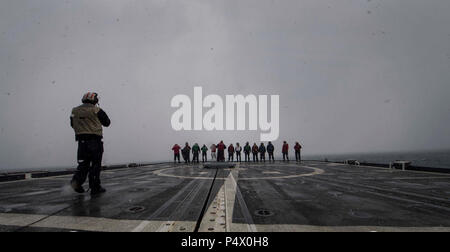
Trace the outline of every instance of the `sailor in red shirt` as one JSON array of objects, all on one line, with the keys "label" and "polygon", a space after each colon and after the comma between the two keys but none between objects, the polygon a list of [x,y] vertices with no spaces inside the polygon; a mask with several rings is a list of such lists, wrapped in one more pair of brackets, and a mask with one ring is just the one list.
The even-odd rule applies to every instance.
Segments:
[{"label": "sailor in red shirt", "polygon": [[258,158],[259,148],[255,142],[252,148],[253,160],[253,162],[259,162]]},{"label": "sailor in red shirt", "polygon": [[230,146],[228,148],[228,153],[229,159],[228,158],[229,163],[230,161],[232,162],[234,161],[234,157],[235,149],[233,145],[234,144],[230,144]]},{"label": "sailor in red shirt", "polygon": [[222,140],[217,146],[218,152],[218,160],[216,161],[221,162],[225,162],[225,158],[224,151],[226,148],[226,147]]},{"label": "sailor in red shirt", "polygon": [[217,151],[217,146],[214,144],[213,143],[210,147],[211,152],[211,156],[212,160],[217,160],[216,149]]},{"label": "sailor in red shirt", "polygon": [[297,162],[301,162],[301,151],[302,147],[297,141],[296,144],[294,147],[296,159]]},{"label": "sailor in red shirt", "polygon": [[282,149],[283,159],[283,161],[287,161],[285,160],[289,161],[289,156],[288,154],[289,150],[289,146],[287,142],[285,141],[284,141]]},{"label": "sailor in red shirt", "polygon": [[178,163],[180,163],[180,151],[181,147],[177,144],[175,144],[172,149],[174,153],[174,160],[175,164],[178,158]]}]

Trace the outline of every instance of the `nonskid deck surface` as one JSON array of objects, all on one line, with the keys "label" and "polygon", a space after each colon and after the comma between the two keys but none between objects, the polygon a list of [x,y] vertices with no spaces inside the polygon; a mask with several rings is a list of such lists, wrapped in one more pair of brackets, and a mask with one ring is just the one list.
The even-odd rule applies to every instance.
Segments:
[{"label": "nonskid deck surface", "polygon": [[361,167],[330,163],[311,162],[295,163],[241,163],[232,168],[223,165],[216,168],[211,163],[206,170],[202,165],[162,164],[102,172],[103,186],[108,190],[106,194],[92,197],[88,194],[75,194],[68,185],[71,175],[0,183],[0,231],[76,231],[189,232],[292,231],[450,231],[450,175],[433,173],[392,170],[372,167]]}]

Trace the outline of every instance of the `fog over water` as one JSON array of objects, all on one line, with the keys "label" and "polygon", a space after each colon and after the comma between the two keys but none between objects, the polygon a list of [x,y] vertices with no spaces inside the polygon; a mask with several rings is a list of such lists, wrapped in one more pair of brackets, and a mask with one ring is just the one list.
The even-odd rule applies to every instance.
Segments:
[{"label": "fog over water", "polygon": [[205,95],[280,95],[280,138],[274,143],[280,151],[282,140],[304,144],[304,154],[406,151],[450,149],[450,14],[450,1],[446,0],[277,0],[173,0],[169,1],[157,0],[76,0],[1,0],[0,5],[0,171],[76,165],[76,145],[69,119],[71,109],[80,104],[82,95],[90,90],[100,94],[100,105],[110,116],[113,125],[105,131],[105,164],[146,161],[170,160],[172,156],[170,149],[174,143],[194,142],[209,144],[223,140],[227,142],[259,142],[261,131],[174,131],[171,126],[171,116],[176,110],[169,105],[173,96],[183,94],[193,97],[194,86],[201,86]]}]

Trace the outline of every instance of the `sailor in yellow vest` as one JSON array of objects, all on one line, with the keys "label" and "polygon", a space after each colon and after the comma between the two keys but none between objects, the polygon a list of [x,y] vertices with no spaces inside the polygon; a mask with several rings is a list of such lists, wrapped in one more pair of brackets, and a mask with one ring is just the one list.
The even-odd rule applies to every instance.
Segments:
[{"label": "sailor in yellow vest", "polygon": [[83,104],[73,109],[70,119],[71,126],[75,132],[76,141],[78,142],[78,154],[77,152],[78,167],[71,182],[71,185],[74,190],[79,193],[84,193],[85,191],[82,185],[86,180],[89,174],[89,185],[92,195],[103,193],[107,190],[101,187],[100,175],[103,152],[103,144],[102,140],[103,136],[103,126],[106,127],[110,126],[110,120],[107,115],[102,109],[98,107],[98,94],[90,92],[84,95],[82,99]]}]

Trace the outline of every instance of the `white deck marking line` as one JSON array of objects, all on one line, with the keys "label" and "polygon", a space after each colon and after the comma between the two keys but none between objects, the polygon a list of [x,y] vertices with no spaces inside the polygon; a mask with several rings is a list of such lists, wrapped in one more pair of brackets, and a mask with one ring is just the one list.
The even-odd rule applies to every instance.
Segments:
[{"label": "white deck marking line", "polygon": [[[139,224],[142,220],[122,220],[93,217],[63,216],[52,216],[42,222],[35,223],[30,227],[41,228],[49,228],[86,231],[103,232],[123,232],[145,230]],[[293,224],[282,225],[276,224],[274,225],[257,225],[258,229],[265,232],[284,232],[288,231],[299,232],[350,232],[354,231],[359,232],[368,232],[372,231],[389,232],[450,232],[450,227],[435,227],[431,226],[423,227],[402,227],[380,226],[313,226]],[[42,219],[45,215],[26,214],[0,213],[0,225],[19,227],[25,227],[37,220]],[[148,221],[149,224],[158,224],[158,221]],[[235,224],[241,226],[246,224]]]},{"label": "white deck marking line", "polygon": [[281,174],[281,172],[277,171],[264,171],[266,172],[262,172],[262,174]]},{"label": "white deck marking line", "polygon": [[[22,182],[27,182],[41,180],[49,180],[53,179],[58,178],[72,177],[74,172],[77,170],[72,170],[70,174],[60,175],[52,176],[37,178],[22,179],[20,180],[6,181],[0,182],[0,185],[5,184],[15,183]],[[102,171],[102,173],[109,174],[111,175],[117,171],[120,171],[132,169],[134,168],[127,167],[125,168],[121,168],[117,169],[107,170]],[[153,167],[156,166],[161,166],[158,164],[154,164],[156,165],[150,165],[146,166],[138,167],[139,169],[144,168],[154,168],[158,169],[161,167]]]},{"label": "white deck marking line", "polygon": [[[305,174],[298,174],[282,176],[260,177],[243,178],[239,178],[239,180],[258,180],[279,179],[289,179],[293,178],[304,177],[313,176],[325,173],[325,171],[319,168],[308,166],[299,165],[297,166],[289,165],[289,167],[300,168],[304,168],[313,170],[313,172]],[[212,180],[215,178],[211,177],[207,177],[189,176],[183,176],[175,175],[164,173],[166,171],[171,170],[180,169],[180,167],[176,167],[172,168],[169,168],[157,170],[153,172],[155,175],[169,177],[187,179],[197,179]],[[216,180],[226,180],[226,178],[216,178]],[[240,169],[236,167],[234,170]],[[239,164],[236,165],[239,166]]]},{"label": "white deck marking line", "polygon": [[141,232],[152,222],[148,221],[142,221],[137,227],[132,230],[132,232]]},{"label": "white deck marking line", "polygon": [[235,231],[233,226],[232,220],[233,216],[233,212],[235,208],[234,204],[237,200],[241,210],[242,214],[246,221],[247,232],[258,232],[250,213],[240,190],[234,177],[235,176],[239,179],[239,163],[237,166],[237,170],[231,172],[227,178],[224,183],[226,195],[226,228],[227,232],[231,232]]}]

